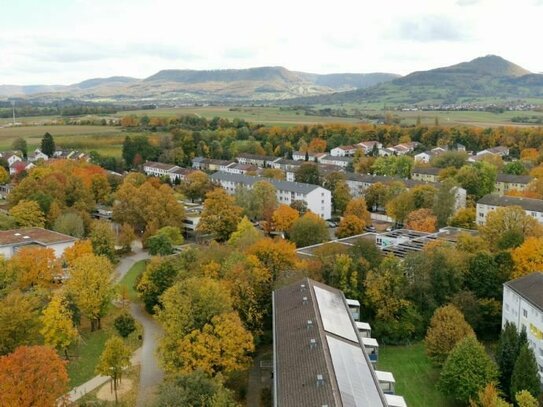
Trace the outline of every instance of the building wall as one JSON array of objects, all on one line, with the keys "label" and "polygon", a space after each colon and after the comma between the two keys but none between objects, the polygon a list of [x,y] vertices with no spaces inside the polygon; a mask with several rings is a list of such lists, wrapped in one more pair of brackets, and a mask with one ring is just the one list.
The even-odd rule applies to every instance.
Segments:
[{"label": "building wall", "polygon": [[437,176],[439,175],[418,173],[415,170],[412,175],[412,179],[427,182],[439,182],[439,177]]},{"label": "building wall", "polygon": [[[486,219],[489,213],[496,210],[497,206],[488,205],[479,203],[477,203],[476,212],[476,222],[478,225],[482,225],[486,224]],[[535,218],[539,223],[543,224],[543,212],[537,212],[525,210],[526,214],[531,216]]]},{"label": "building wall", "polygon": [[520,333],[521,329],[525,329],[527,334],[529,344],[534,352],[539,367],[540,377],[543,385],[543,310],[536,307],[526,300],[516,292],[509,287],[505,285],[503,292],[502,327],[508,322],[515,324]]},{"label": "building wall", "polygon": [[522,191],[526,190],[526,189],[528,185],[526,184],[511,183],[503,182],[496,182],[494,192],[499,195],[501,196],[505,195],[508,191],[513,190]]}]

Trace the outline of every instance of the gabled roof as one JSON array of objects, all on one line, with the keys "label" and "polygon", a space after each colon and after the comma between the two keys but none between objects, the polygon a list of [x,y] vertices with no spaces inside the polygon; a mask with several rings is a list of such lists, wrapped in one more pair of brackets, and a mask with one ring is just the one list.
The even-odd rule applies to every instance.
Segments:
[{"label": "gabled roof", "polygon": [[509,287],[535,306],[541,310],[543,310],[543,272],[535,272],[528,275],[506,282],[505,285]]},{"label": "gabled roof", "polygon": [[144,163],[143,167],[148,167],[160,169],[169,172],[174,170],[179,167],[177,165],[164,163],[148,161]]},{"label": "gabled roof", "polygon": [[499,173],[501,174],[497,174],[497,182],[511,183],[522,184],[528,184],[534,179],[532,176],[526,175],[519,175],[507,174]]},{"label": "gabled roof", "polygon": [[528,211],[543,212],[543,200],[527,198],[520,197],[506,196],[500,196],[492,194],[488,194],[481,198],[477,203],[486,205],[502,207],[513,206],[519,206]]},{"label": "gabled roof", "polygon": [[434,175],[436,175],[437,176],[442,169],[440,168],[431,167],[427,168],[417,168],[413,169],[412,173],[415,174]]},{"label": "gabled roof", "polygon": [[338,156],[326,155],[322,157],[321,156],[320,161],[326,160],[327,161],[332,161],[351,162],[353,159],[350,157],[344,157]]}]

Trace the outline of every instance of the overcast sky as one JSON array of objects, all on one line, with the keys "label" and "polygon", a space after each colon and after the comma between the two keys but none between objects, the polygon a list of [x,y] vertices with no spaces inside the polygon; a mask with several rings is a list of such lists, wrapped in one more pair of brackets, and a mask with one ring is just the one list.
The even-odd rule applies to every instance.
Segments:
[{"label": "overcast sky", "polygon": [[489,54],[499,55],[534,72],[543,72],[543,54],[541,50],[541,23],[543,19],[543,0],[311,0],[215,0],[0,0],[0,84],[68,84],[91,78],[119,75],[144,78],[162,69],[217,69],[280,65],[292,70],[321,73],[344,72],[392,72],[402,74],[453,64]]}]

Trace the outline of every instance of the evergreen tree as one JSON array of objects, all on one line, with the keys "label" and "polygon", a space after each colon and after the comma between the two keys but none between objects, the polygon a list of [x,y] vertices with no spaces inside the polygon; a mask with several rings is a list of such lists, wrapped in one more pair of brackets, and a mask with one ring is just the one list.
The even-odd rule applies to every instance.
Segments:
[{"label": "evergreen tree", "polygon": [[511,378],[511,398],[514,399],[517,393],[523,390],[527,390],[534,398],[538,398],[540,394],[540,383],[538,373],[538,366],[533,352],[527,344],[523,344],[520,349],[516,362],[515,362]]},{"label": "evergreen tree", "polygon": [[516,327],[513,323],[507,322],[501,333],[496,352],[496,361],[499,367],[500,375],[499,380],[501,388],[507,390],[511,388],[511,378],[513,371],[513,369],[519,353],[519,343],[520,339]]},{"label": "evergreen tree", "polygon": [[56,149],[55,144],[53,137],[50,133],[46,132],[43,137],[41,141],[41,151],[49,157],[52,157]]}]

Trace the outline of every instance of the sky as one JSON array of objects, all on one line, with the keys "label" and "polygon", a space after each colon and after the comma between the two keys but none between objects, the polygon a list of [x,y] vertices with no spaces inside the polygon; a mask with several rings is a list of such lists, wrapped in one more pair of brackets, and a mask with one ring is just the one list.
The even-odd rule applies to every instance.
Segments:
[{"label": "sky", "polygon": [[291,70],[320,73],[357,72],[390,72],[404,75],[414,71],[446,66],[490,54],[499,55],[533,72],[543,72],[543,54],[540,49],[543,0],[312,0],[196,0],[0,0],[0,84],[71,84],[90,78],[116,76],[147,77],[163,69],[220,69],[262,66],[283,66]]}]

